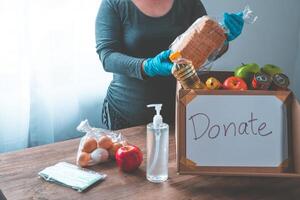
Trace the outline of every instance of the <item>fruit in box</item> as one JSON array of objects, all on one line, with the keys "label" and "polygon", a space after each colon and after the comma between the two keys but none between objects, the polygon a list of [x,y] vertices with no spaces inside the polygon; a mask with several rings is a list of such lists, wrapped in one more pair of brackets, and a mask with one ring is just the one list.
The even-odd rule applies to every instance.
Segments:
[{"label": "fruit in box", "polygon": [[263,65],[265,66],[261,68],[261,71],[271,76],[271,77],[275,75],[276,74],[282,73],[282,69],[279,67],[275,65],[269,64],[265,64],[267,65]]},{"label": "fruit in box", "polygon": [[213,77],[211,77],[207,79],[206,84],[207,89],[212,90],[216,90],[221,88],[222,86],[221,82],[217,79]]},{"label": "fruit in box", "polygon": [[224,81],[223,86],[223,88],[229,90],[248,90],[248,87],[246,82],[242,79],[238,77],[232,76],[228,78]]},{"label": "fruit in box", "polygon": [[241,66],[235,69],[234,74],[235,76],[243,79],[244,80],[248,83],[250,83],[254,75],[255,74],[259,72],[260,70],[260,69],[259,65],[255,63],[250,63],[252,64],[244,64]]}]

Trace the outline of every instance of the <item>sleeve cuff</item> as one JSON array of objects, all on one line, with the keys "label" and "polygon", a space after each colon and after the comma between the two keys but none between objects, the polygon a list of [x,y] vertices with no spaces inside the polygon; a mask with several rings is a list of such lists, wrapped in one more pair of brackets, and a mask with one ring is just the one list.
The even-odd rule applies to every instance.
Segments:
[{"label": "sleeve cuff", "polygon": [[145,59],[139,59],[136,61],[135,70],[135,77],[140,80],[145,80],[147,79],[145,75],[143,75],[143,73],[142,69],[143,71],[142,67],[144,66],[142,66]]}]

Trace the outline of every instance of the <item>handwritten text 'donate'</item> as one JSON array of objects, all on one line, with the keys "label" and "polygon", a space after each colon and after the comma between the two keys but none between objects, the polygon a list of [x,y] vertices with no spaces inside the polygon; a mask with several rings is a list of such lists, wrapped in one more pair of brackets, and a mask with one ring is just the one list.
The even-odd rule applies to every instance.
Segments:
[{"label": "handwritten text 'donate'", "polygon": [[267,136],[273,133],[269,129],[268,131],[267,123],[262,121],[260,123],[259,119],[255,118],[254,113],[251,112],[250,119],[240,122],[218,123],[212,123],[212,121],[208,115],[204,113],[197,113],[187,119],[192,122],[194,134],[194,140],[198,140],[206,136],[211,139],[215,139],[222,136],[224,137],[231,136]]}]

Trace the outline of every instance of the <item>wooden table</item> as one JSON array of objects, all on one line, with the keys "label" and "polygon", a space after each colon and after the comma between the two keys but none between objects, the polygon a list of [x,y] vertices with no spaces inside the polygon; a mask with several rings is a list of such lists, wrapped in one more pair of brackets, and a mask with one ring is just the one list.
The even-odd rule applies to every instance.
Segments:
[{"label": "wooden table", "polygon": [[[103,182],[98,184],[84,193],[79,193],[71,189],[47,182],[38,177],[37,173],[46,167],[56,164],[57,162],[64,161],[71,163],[75,163],[75,158],[79,142],[79,139],[71,140],[27,149],[22,151],[0,154],[0,188],[6,196],[8,200],[29,199],[61,199],[65,200],[70,199],[86,199],[90,200],[97,199],[106,199],[110,200],[117,199],[201,199],[274,199],[300,199],[300,179],[261,178],[249,177],[229,177],[195,176],[184,176],[176,174],[175,153],[175,140],[174,131],[170,131],[170,151],[169,174],[169,180],[161,184],[154,184],[147,181],[145,177],[145,161],[142,165],[139,170],[132,174],[126,174],[119,171],[114,162],[110,162],[90,168],[96,171],[102,172],[108,175],[107,179]],[[146,154],[145,144],[146,140],[146,131],[144,126],[121,130],[131,143],[138,145]]]}]

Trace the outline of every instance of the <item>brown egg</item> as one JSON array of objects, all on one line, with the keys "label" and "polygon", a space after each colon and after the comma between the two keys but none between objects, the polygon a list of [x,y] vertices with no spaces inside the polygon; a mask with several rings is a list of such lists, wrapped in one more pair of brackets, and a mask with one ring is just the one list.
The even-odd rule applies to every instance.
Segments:
[{"label": "brown egg", "polygon": [[112,147],[109,149],[108,148],[109,155],[111,159],[115,159],[115,154],[119,148],[123,146],[121,143],[113,143]]},{"label": "brown egg", "polygon": [[91,158],[90,154],[85,152],[81,152],[81,153],[78,160],[78,164],[82,167],[87,167]]},{"label": "brown egg", "polygon": [[82,150],[83,152],[90,153],[96,149],[97,147],[97,141],[93,138],[87,138],[86,141],[85,140],[83,146]]},{"label": "brown egg", "polygon": [[106,136],[101,136],[98,141],[98,147],[100,148],[107,149],[111,148],[111,147],[113,144],[112,139],[110,137]]}]

